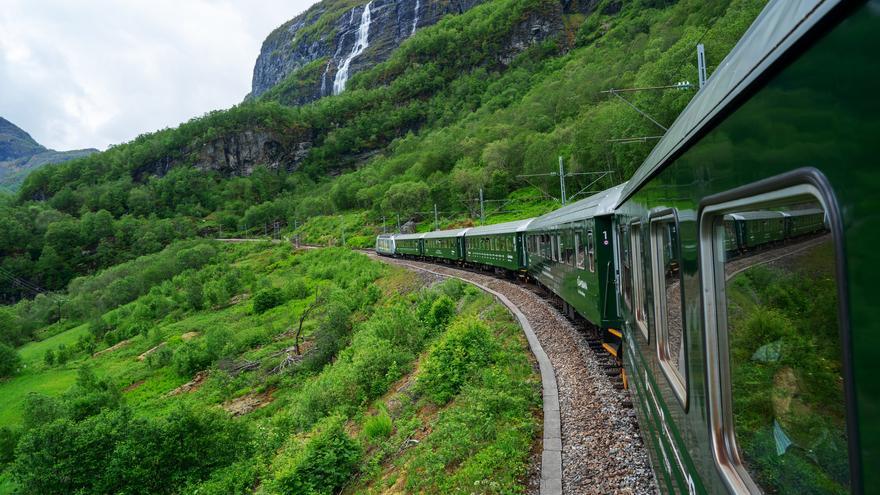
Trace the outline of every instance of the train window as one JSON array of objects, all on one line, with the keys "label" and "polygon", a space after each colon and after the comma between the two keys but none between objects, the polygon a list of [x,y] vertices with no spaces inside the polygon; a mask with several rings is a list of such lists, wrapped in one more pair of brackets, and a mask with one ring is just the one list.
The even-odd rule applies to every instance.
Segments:
[{"label": "train window", "polygon": [[556,253],[558,261],[560,262],[564,262],[563,259],[563,242],[562,235],[558,233],[555,236],[557,241],[556,245],[557,249],[557,253]]},{"label": "train window", "polygon": [[641,225],[638,223],[633,223],[630,230],[631,248],[631,256],[633,280],[633,301],[634,307],[632,308],[636,323],[645,339],[649,338],[647,322],[645,284],[643,261],[643,250],[641,234]]},{"label": "train window", "polygon": [[589,272],[595,272],[595,251],[593,233],[592,231],[587,231],[587,248],[588,252]]},{"label": "train window", "polygon": [[656,340],[658,357],[664,373],[667,377],[677,398],[686,407],[686,393],[685,342],[683,312],[683,290],[680,269],[681,263],[677,219],[675,215],[662,212],[660,217],[652,218],[651,223],[652,258],[653,262]]},{"label": "train window", "polygon": [[621,262],[621,287],[623,300],[628,309],[632,310],[632,305],[631,301],[632,295],[632,280],[631,263],[629,243],[625,242],[626,229],[626,225],[620,225],[618,229],[618,246],[620,246],[622,251],[620,254]]},{"label": "train window", "polygon": [[573,241],[573,235],[571,232],[567,232],[565,236],[563,254],[564,252],[564,262],[571,266],[575,266],[575,245]]},{"label": "train window", "polygon": [[576,247],[577,252],[576,257],[576,266],[580,269],[584,269],[585,265],[585,252],[584,247],[581,241],[580,233],[576,232],[574,236],[574,240]]},{"label": "train window", "polygon": [[[742,199],[705,207],[701,222],[702,268],[705,282],[711,291],[704,304],[707,327],[707,363],[718,363],[710,368],[710,417],[714,429],[723,433],[713,447],[718,468],[733,491],[776,493],[848,493],[851,487],[847,419],[846,387],[851,387],[844,359],[842,304],[839,299],[842,273],[831,225],[829,210],[815,186],[801,185],[763,194],[753,199]],[[772,214],[785,223],[780,229],[775,225],[756,242],[748,232],[763,227]],[[745,235],[730,239],[738,230]]]}]

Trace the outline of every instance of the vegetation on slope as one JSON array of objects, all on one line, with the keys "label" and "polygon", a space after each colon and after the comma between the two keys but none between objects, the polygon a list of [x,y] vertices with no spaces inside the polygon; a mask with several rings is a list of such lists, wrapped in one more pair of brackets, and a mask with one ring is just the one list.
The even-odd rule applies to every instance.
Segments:
[{"label": "vegetation on slope", "polygon": [[[524,18],[545,15],[559,6],[548,0],[494,0],[417,32],[386,62],[353,77],[345,93],[299,107],[286,107],[266,98],[198,118],[175,129],[162,130],[77,162],[54,166],[31,174],[14,202],[0,200],[0,227],[9,234],[0,241],[0,267],[33,285],[52,290],[64,288],[71,278],[156,250],[172,237],[268,232],[276,225],[301,225],[318,216],[367,211],[356,226],[359,246],[380,229],[383,214],[387,225],[414,219],[430,224],[435,203],[445,226],[473,222],[479,211],[475,201],[482,187],[493,211],[500,208],[509,217],[543,212],[555,204],[516,175],[553,172],[560,154],[570,172],[612,171],[587,190],[603,188],[626,179],[653,144],[610,145],[607,139],[658,134],[658,130],[623,103],[600,92],[611,87],[654,86],[695,79],[695,43],[706,43],[710,66],[720,61],[759,11],[763,0],[732,0],[728,2],[681,1],[673,5],[652,1],[629,2],[616,14],[607,0],[582,22],[576,37],[567,35],[532,46],[505,65],[509,36]],[[250,177],[230,177],[189,167],[204,143],[250,130],[269,132],[287,146],[309,141],[312,149],[296,172],[258,168]],[[693,95],[692,89],[636,93],[632,100],[668,125]],[[99,237],[84,234],[87,213],[113,219]],[[32,294],[19,287],[4,283],[0,297],[11,300]],[[308,236],[315,240],[341,240],[341,232],[321,232]],[[553,192],[557,178],[532,180],[541,188]],[[569,180],[574,191],[588,185],[583,176]],[[327,175],[356,166],[357,170],[330,180]],[[567,29],[576,29],[581,17],[566,17]],[[504,205],[513,191],[522,199]],[[157,242],[136,242],[142,235]]]},{"label": "vegetation on slope", "polygon": [[[531,445],[536,437],[540,387],[521,332],[506,311],[476,289],[452,281],[424,290],[415,275],[340,249],[292,253],[289,246],[264,244],[234,245],[184,243],[176,252],[212,247],[200,266],[185,269],[173,276],[144,280],[138,272],[118,273],[118,280],[138,280],[147,290],[91,319],[74,316],[34,333],[47,338],[19,348],[23,366],[18,375],[0,383],[4,401],[0,409],[0,493],[253,493],[337,493],[344,485],[357,492],[398,483],[432,494],[494,480],[507,492],[521,491]],[[146,272],[177,257],[165,253],[134,261]],[[434,384],[451,373],[460,378],[455,389],[438,399]],[[446,362],[435,357],[449,351],[474,356],[481,350],[479,369],[470,360]],[[474,431],[462,431],[462,421],[484,425]],[[450,477],[427,476],[439,469]],[[302,335],[297,337],[300,319],[304,314]]]}]

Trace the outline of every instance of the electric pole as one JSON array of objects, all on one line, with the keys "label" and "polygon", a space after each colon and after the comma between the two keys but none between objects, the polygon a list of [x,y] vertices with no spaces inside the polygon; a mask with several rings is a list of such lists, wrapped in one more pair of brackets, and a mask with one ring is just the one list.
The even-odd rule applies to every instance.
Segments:
[{"label": "electric pole", "polygon": [[559,161],[559,172],[560,184],[561,204],[564,206],[566,203],[565,175],[564,173],[563,158],[561,155],[558,157]]},{"label": "electric pole", "polygon": [[437,205],[435,202],[434,207],[435,226],[435,230],[439,230],[439,222]]},{"label": "electric pole", "polygon": [[485,220],[484,213],[484,195],[483,188],[481,187],[479,192],[480,206],[480,220],[481,224],[483,224]]}]

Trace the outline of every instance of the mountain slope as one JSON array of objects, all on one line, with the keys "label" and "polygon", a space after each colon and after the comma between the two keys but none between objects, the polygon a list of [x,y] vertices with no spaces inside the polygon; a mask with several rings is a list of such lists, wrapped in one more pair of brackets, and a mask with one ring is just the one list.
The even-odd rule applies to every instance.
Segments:
[{"label": "mountain slope", "polygon": [[13,190],[19,186],[29,172],[48,164],[62,162],[83,157],[98,151],[94,149],[77,150],[60,152],[48,149],[38,143],[26,132],[0,116],[0,190]]},{"label": "mountain slope", "polygon": [[[0,229],[9,234],[0,240],[0,268],[48,289],[64,288],[72,278],[156,250],[172,239],[190,236],[251,235],[296,228],[307,240],[365,245],[384,226],[411,221],[430,229],[436,204],[442,226],[473,224],[479,217],[479,189],[490,202],[486,210],[490,222],[539,214],[554,207],[558,181],[517,177],[557,171],[557,156],[564,156],[567,171],[606,175],[592,185],[572,178],[569,194],[607,187],[625,180],[650,150],[652,143],[610,144],[610,138],[656,135],[651,123],[626,105],[601,93],[608,88],[659,86],[696,78],[695,44],[704,42],[711,69],[719,63],[761,9],[764,0],[701,1],[640,0],[627,3],[604,0],[587,16],[555,0],[488,0],[459,15],[448,16],[408,37],[385,61],[354,74],[343,93],[298,106],[284,106],[268,92],[258,99],[195,119],[175,129],[162,130],[77,161],[41,169],[29,175],[14,204],[0,206]],[[633,94],[632,100],[661,122],[670,123],[694,94],[691,89]],[[17,286],[0,287],[0,297],[14,300],[28,294]]]}]

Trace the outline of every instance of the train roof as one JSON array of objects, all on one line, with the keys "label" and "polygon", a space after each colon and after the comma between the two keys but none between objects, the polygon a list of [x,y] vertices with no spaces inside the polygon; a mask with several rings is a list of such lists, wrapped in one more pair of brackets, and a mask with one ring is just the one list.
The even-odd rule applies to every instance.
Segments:
[{"label": "train roof", "polygon": [[478,227],[472,228],[467,232],[466,237],[485,235],[490,235],[512,233],[525,231],[536,218],[529,218],[529,219],[513,221]]},{"label": "train roof", "polygon": [[376,237],[379,238],[394,238],[395,236],[395,234],[390,234],[384,233],[386,234],[380,234]]},{"label": "train roof", "polygon": [[803,37],[834,7],[843,0],[771,0],[743,36],[685,108],[632,177],[619,199],[620,204],[625,201],[693,142],[697,135],[714,124],[714,119],[778,60],[796,42]]},{"label": "train roof", "polygon": [[556,225],[613,213],[620,195],[627,183],[624,183],[568,205],[547,214],[535,218],[528,227],[529,230],[537,230],[550,228]]},{"label": "train roof", "polygon": [[395,240],[405,240],[420,239],[424,237],[426,235],[423,233],[415,233],[411,234],[394,234],[394,236],[393,236]]},{"label": "train roof", "polygon": [[438,231],[434,231],[423,234],[423,238],[428,239],[442,238],[459,237],[463,236],[470,228],[462,228],[460,229],[455,229]]}]

